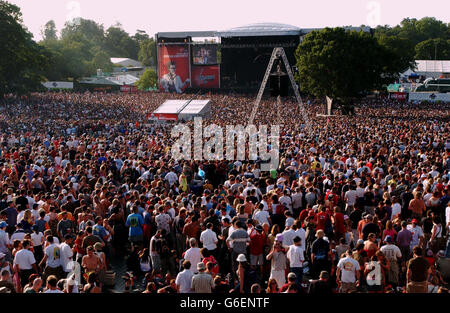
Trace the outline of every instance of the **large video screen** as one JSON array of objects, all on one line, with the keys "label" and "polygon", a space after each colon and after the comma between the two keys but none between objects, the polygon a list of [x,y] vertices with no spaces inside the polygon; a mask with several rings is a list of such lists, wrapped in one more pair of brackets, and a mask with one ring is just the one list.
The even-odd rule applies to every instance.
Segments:
[{"label": "large video screen", "polygon": [[164,92],[171,92],[182,93],[184,89],[191,86],[189,76],[190,78],[189,67],[189,51],[187,45],[161,45],[158,50],[159,70],[159,76],[160,90]]},{"label": "large video screen", "polygon": [[218,63],[217,56],[217,45],[213,45],[209,44],[211,45],[192,45],[193,64],[196,65],[214,65]]},{"label": "large video screen", "polygon": [[214,65],[212,66],[193,66],[191,74],[192,78],[192,86],[196,88],[220,88],[220,76],[219,65]]}]

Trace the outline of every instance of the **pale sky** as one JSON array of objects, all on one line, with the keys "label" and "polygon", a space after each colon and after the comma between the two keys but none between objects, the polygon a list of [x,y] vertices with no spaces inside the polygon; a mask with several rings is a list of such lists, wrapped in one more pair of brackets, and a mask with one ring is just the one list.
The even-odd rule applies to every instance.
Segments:
[{"label": "pale sky", "polygon": [[42,39],[40,31],[47,21],[53,19],[59,32],[63,27],[65,22],[75,17],[80,17],[93,20],[104,25],[105,29],[117,22],[121,23],[126,31],[133,35],[138,28],[144,30],[152,37],[156,32],[175,31],[224,30],[253,23],[269,22],[289,24],[302,28],[369,25],[373,27],[377,25],[397,25],[405,17],[415,18],[419,19],[426,16],[432,16],[446,23],[450,23],[450,0],[300,0],[163,0],[7,0],[21,7],[24,23],[33,34],[36,40]]}]

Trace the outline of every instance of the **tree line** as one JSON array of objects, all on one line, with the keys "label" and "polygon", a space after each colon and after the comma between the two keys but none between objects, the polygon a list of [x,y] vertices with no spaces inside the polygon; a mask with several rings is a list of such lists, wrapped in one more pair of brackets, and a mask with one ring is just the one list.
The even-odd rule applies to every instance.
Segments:
[{"label": "tree line", "polygon": [[[308,34],[299,46],[296,54],[299,71],[297,78],[303,91],[316,96],[328,95],[337,98],[342,98],[364,94],[394,81],[399,73],[414,65],[414,59],[450,59],[450,25],[429,16],[420,20],[407,18],[394,27],[380,26],[372,30],[372,34],[346,31],[342,28],[328,28]],[[75,81],[82,77],[93,75],[99,68],[106,72],[113,71],[113,65],[110,61],[110,57],[119,57],[137,59],[145,66],[156,66],[156,44],[145,31],[139,30],[133,35],[128,34],[119,23],[106,28],[95,21],[80,18],[67,22],[59,34],[53,20],[47,22],[42,29],[42,40],[37,43],[24,25],[19,7],[6,1],[0,0],[0,95],[11,92],[22,93],[37,89],[42,81]],[[155,72],[148,71],[139,85],[144,88],[155,83]]]}]

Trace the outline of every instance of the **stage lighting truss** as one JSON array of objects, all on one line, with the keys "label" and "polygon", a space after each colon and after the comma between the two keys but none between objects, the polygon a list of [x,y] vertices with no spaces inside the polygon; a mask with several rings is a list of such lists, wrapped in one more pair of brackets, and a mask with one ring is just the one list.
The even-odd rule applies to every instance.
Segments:
[{"label": "stage lighting truss", "polygon": [[[286,55],[284,49],[281,47],[276,47],[273,51],[260,88],[251,113],[248,125],[253,124],[260,103],[271,72],[274,64],[275,60],[281,57],[285,66],[288,75],[298,103],[300,111],[302,115],[305,125],[306,131],[310,132],[310,122],[300,94],[298,86],[295,82],[293,74]],[[277,105],[281,108],[281,98],[282,97],[278,96],[277,101]],[[277,110],[279,123],[281,119],[279,110]]]}]

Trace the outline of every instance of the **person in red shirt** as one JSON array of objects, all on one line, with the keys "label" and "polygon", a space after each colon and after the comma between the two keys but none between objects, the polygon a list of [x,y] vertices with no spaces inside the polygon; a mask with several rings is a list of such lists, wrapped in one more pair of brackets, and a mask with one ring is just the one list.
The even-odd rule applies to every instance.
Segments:
[{"label": "person in red shirt", "polygon": [[344,216],[340,211],[340,207],[334,207],[334,214],[332,218],[335,230],[335,242],[339,241],[339,239],[343,237],[346,231]]},{"label": "person in red shirt", "polygon": [[263,253],[264,247],[266,243],[266,236],[263,232],[263,228],[260,224],[255,227],[256,232],[253,232],[250,237],[250,263],[251,267],[256,268],[259,264],[261,274],[264,275],[264,257]]},{"label": "person in red shirt", "polygon": [[311,209],[309,205],[308,204],[307,208],[302,210],[299,215],[298,219],[302,224],[303,225],[304,220],[305,220],[309,213]]},{"label": "person in red shirt", "polygon": [[317,223],[316,230],[325,230],[325,228],[326,222],[329,218],[328,214],[322,206],[318,206],[320,207],[318,209],[319,213],[317,213],[315,218],[316,218]]}]

